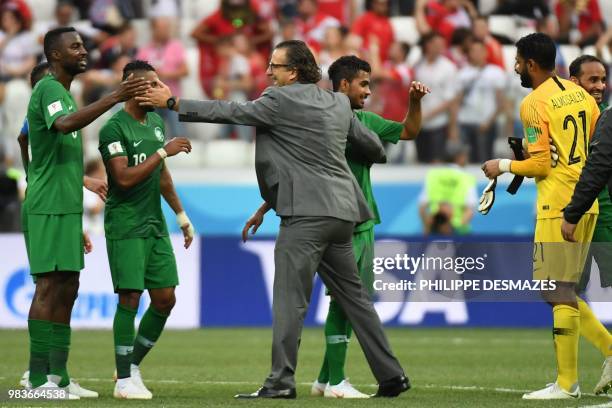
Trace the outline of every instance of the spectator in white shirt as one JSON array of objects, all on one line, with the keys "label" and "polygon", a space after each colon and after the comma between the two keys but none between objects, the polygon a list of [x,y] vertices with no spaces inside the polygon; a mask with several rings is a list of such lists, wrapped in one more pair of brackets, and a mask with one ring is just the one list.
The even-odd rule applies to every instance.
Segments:
[{"label": "spectator in white shirt", "polygon": [[16,5],[9,3],[2,7],[0,14],[0,81],[6,82],[12,79],[22,78],[25,79],[36,64],[36,57],[37,48],[35,38],[31,31],[27,30],[25,18],[20,12]]},{"label": "spectator in white shirt", "polygon": [[506,86],[506,77],[504,71],[496,65],[487,63],[487,47],[481,40],[474,40],[469,49],[468,58],[469,64],[460,70],[458,76],[458,82],[460,86],[460,92],[456,98],[459,106],[458,115],[459,130],[462,140],[470,146],[470,163],[481,163],[493,157],[493,147],[497,134],[496,118],[504,111],[505,105],[504,90]]},{"label": "spectator in white shirt", "polygon": [[454,102],[457,91],[456,76],[457,70],[454,64],[443,55],[446,50],[445,40],[441,35],[435,32],[430,32],[422,37],[421,44],[423,51],[423,58],[415,67],[414,72],[416,81],[428,84],[432,91],[428,98],[424,98],[422,102],[423,123],[419,138],[416,139],[417,155],[419,162],[426,163],[439,162],[443,161],[447,139],[451,138],[455,139],[459,136],[451,131],[455,130],[456,111]]}]

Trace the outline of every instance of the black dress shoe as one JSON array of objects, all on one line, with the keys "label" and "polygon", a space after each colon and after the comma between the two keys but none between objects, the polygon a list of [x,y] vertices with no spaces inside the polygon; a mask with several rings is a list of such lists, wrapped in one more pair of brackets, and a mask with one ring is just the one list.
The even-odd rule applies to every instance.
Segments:
[{"label": "black dress shoe", "polygon": [[254,393],[248,394],[238,394],[233,397],[239,399],[250,399],[261,398],[284,399],[295,399],[297,395],[295,388],[280,390],[271,389],[266,387],[262,387]]},{"label": "black dress shoe", "polygon": [[406,391],[410,389],[411,385],[409,380],[406,376],[402,375],[385,381],[381,382],[378,389],[377,393],[372,396],[375,397],[397,397],[401,393]]}]

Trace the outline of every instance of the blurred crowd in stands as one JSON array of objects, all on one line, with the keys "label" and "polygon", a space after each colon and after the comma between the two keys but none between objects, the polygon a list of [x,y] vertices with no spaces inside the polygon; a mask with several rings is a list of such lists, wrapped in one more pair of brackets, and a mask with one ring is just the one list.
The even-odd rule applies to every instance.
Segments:
[{"label": "blurred crowd in stands", "polygon": [[[412,80],[422,81],[433,90],[423,101],[423,130],[415,143],[388,147],[391,161],[397,163],[434,163],[442,161],[448,140],[469,145],[469,162],[479,163],[491,157],[510,153],[505,144],[506,136],[521,134],[517,105],[526,93],[514,72],[514,42],[523,35],[537,30],[547,33],[559,43],[557,74],[567,78],[567,65],[582,52],[597,55],[609,65],[612,61],[612,0],[0,0],[0,146],[8,164],[19,164],[17,135],[25,116],[29,95],[28,75],[36,63],[42,59],[42,39],[46,31],[57,26],[75,26],[89,48],[90,70],[81,76],[71,90],[81,105],[88,104],[118,85],[123,66],[132,59],[145,59],[155,66],[161,79],[179,96],[243,101],[256,98],[269,83],[265,73],[272,46],[279,41],[296,38],[304,40],[316,54],[324,75],[321,86],[330,87],[325,71],[335,59],[345,54],[355,54],[369,61],[372,67],[372,94],[365,108],[390,119],[402,120],[408,107],[408,88]],[[215,156],[248,154],[254,133],[249,127],[186,125],[179,122],[176,113],[163,111],[168,136],[186,135],[204,147],[201,157],[187,160],[186,166],[215,165]],[[97,157],[97,131],[107,115],[85,130],[87,157]],[[219,150],[210,150],[215,143]]]}]

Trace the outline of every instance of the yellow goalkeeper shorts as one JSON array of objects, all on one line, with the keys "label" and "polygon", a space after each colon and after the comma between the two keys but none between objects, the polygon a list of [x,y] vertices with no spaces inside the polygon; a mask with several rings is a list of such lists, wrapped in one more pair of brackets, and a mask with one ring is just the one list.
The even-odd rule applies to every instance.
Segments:
[{"label": "yellow goalkeeper shorts", "polygon": [[562,282],[578,283],[582,273],[595,227],[597,218],[597,214],[585,214],[577,225],[574,236],[577,242],[568,242],[563,239],[561,232],[562,218],[537,219],[536,223],[534,240],[533,263],[533,280],[554,280]]}]

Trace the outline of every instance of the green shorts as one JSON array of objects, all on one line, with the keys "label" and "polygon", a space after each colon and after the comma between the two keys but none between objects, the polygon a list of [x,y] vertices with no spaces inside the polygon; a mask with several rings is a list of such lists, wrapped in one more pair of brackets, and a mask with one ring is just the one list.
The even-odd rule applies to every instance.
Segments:
[{"label": "green shorts", "polygon": [[27,227],[24,234],[30,266],[30,273],[34,275],[56,271],[77,272],[84,268],[84,249],[82,221],[82,214],[73,214],[51,215],[27,214]]},{"label": "green shorts", "polygon": [[174,287],[179,284],[176,262],[169,236],[164,237],[137,238],[117,240],[107,240],[107,249],[114,290],[127,289],[138,290]]},{"label": "green shorts", "polygon": [[582,275],[577,287],[577,292],[579,293],[584,291],[589,283],[593,258],[597,264],[599,269],[601,287],[608,287],[612,286],[612,227],[604,226],[606,227],[596,226],[593,236],[590,251],[587,257]]},{"label": "green shorts", "polygon": [[[354,255],[357,263],[358,272],[364,287],[371,297],[374,291],[373,285],[374,279],[373,265],[374,259],[374,248],[375,244],[374,233],[374,229],[372,228],[367,230],[354,233],[352,238]],[[329,295],[328,290],[325,294]]]}]

